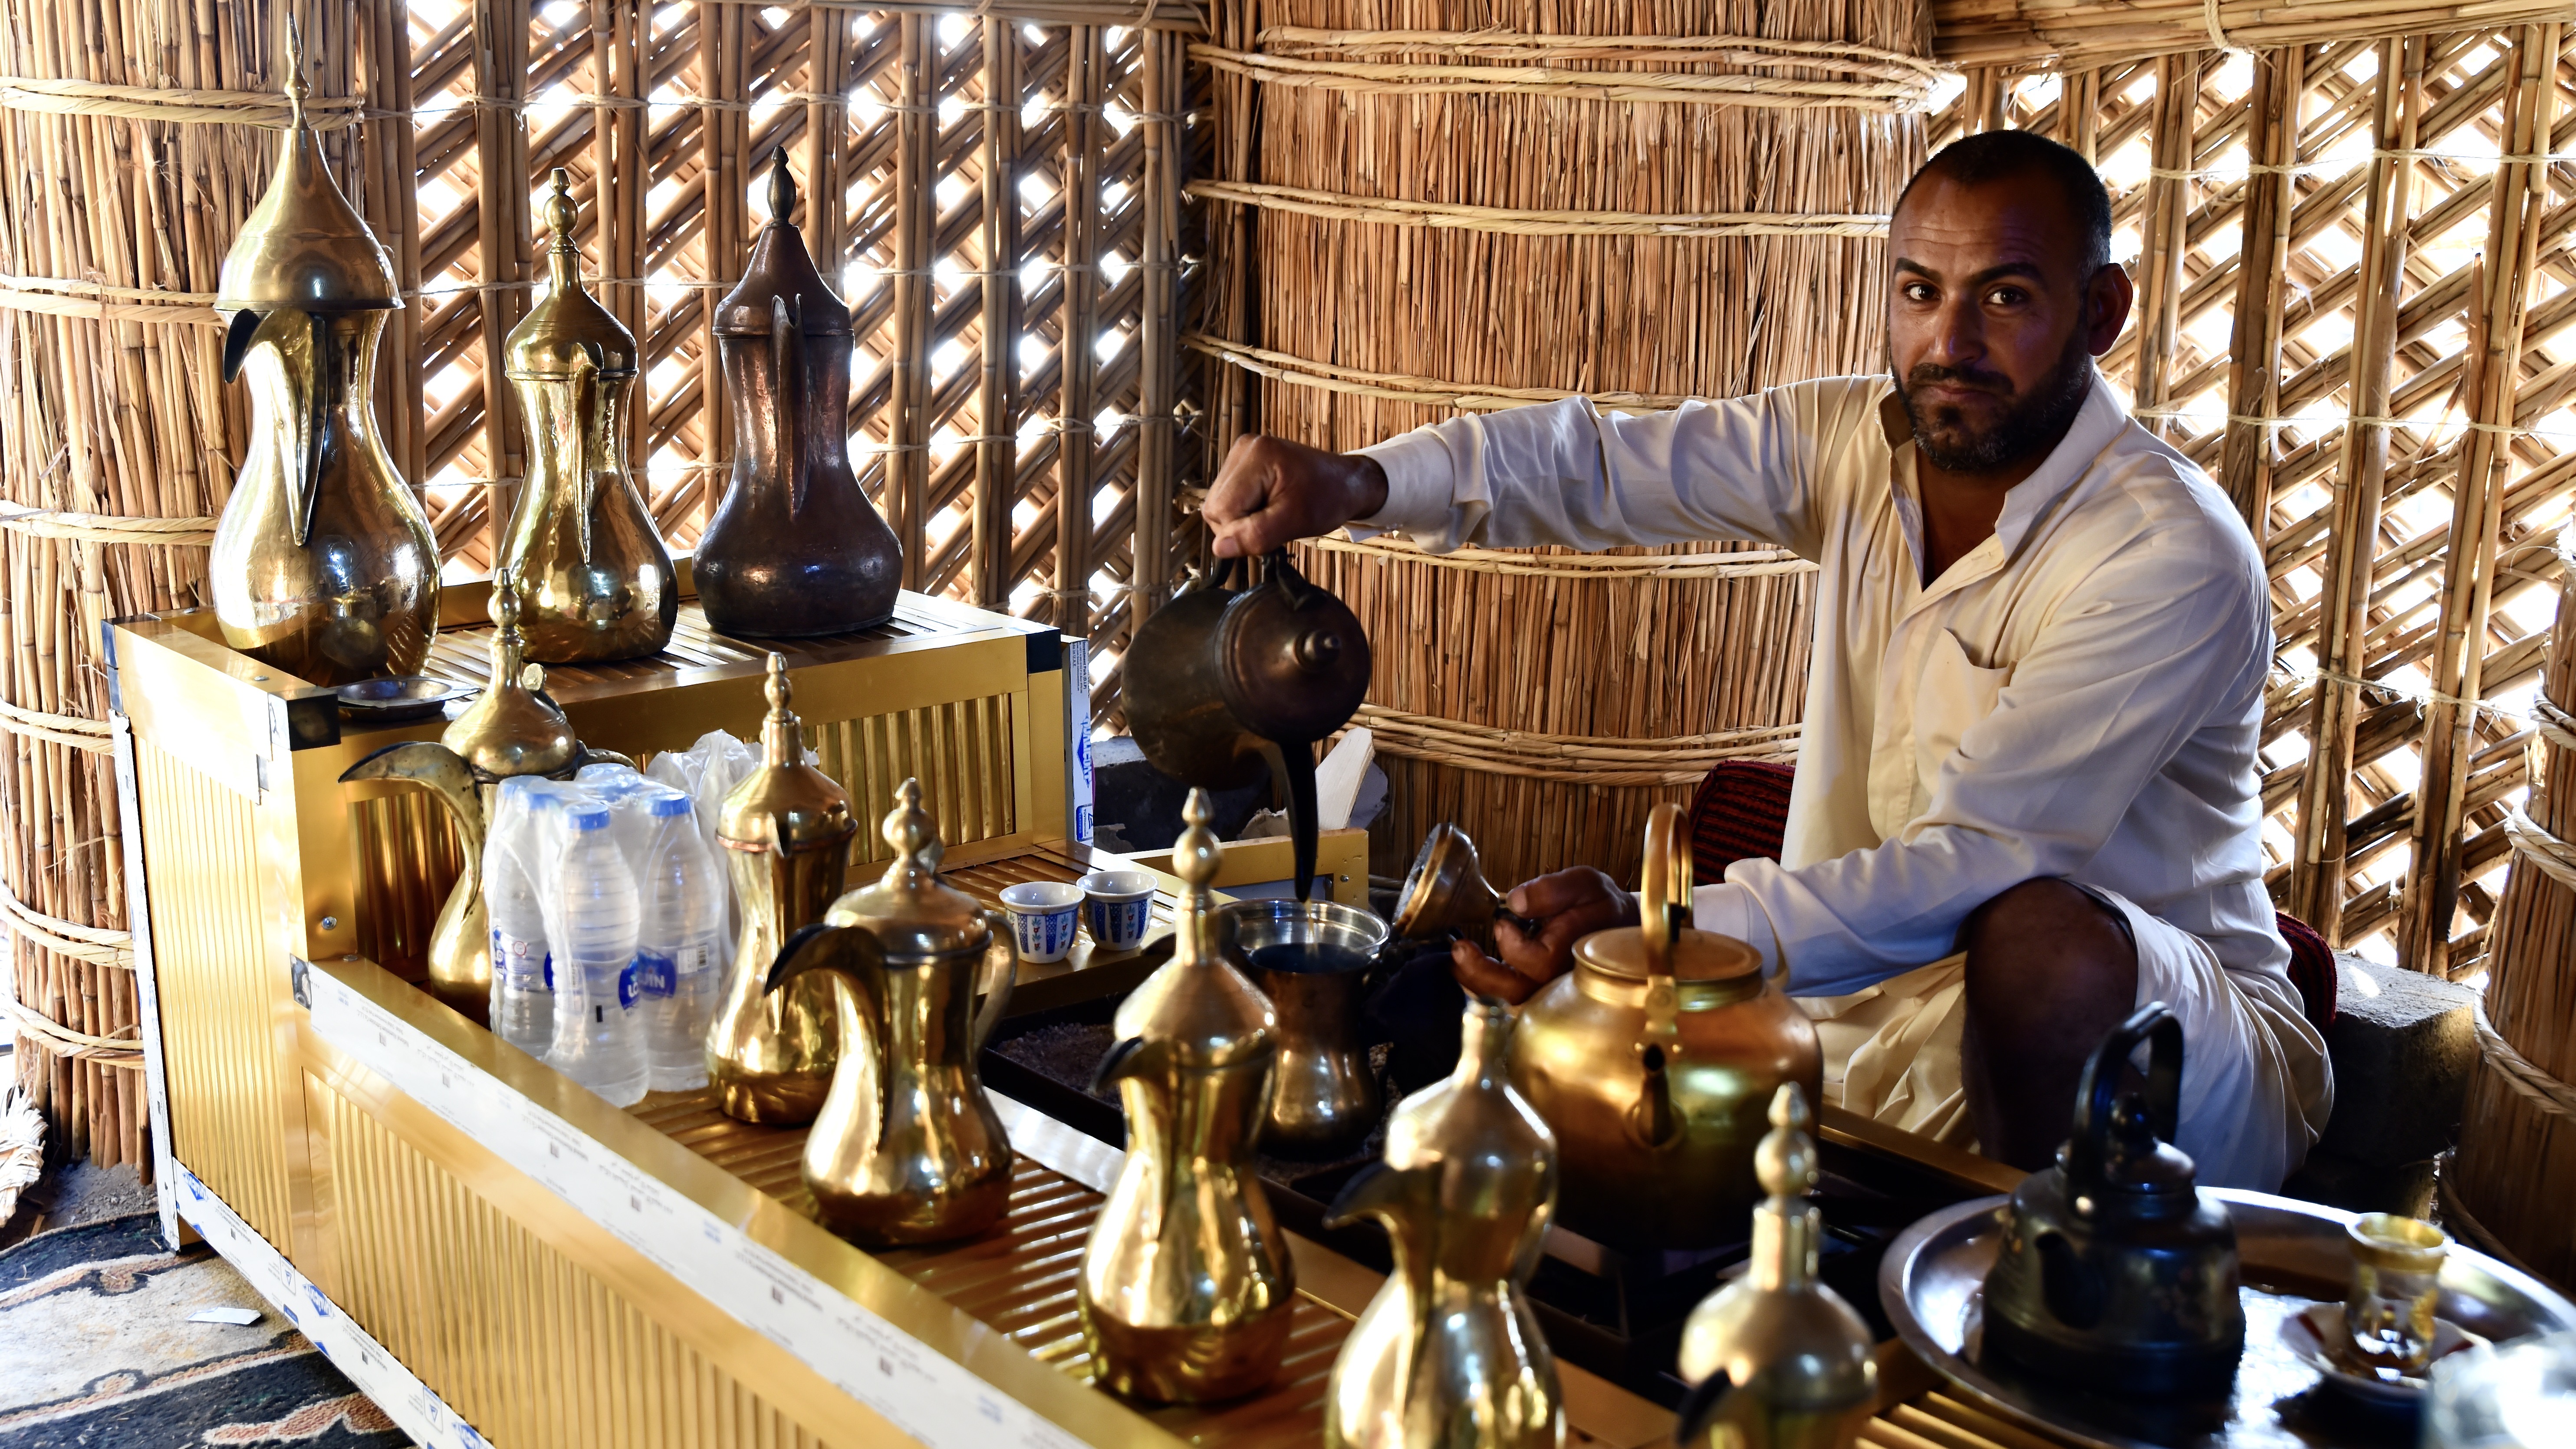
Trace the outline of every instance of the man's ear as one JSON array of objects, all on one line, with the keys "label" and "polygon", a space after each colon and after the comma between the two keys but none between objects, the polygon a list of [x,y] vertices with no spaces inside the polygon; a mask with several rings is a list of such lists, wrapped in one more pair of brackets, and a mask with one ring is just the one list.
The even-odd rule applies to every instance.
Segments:
[{"label": "man's ear", "polygon": [[2109,351],[2126,325],[2134,301],[2135,287],[2124,266],[2113,261],[2097,270],[2090,282],[2086,302],[2087,348],[2097,358]]}]

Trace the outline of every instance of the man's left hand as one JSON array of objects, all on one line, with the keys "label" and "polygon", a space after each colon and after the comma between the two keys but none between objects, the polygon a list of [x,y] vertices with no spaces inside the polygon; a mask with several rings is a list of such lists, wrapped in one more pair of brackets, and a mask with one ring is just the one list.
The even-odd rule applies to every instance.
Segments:
[{"label": "man's left hand", "polygon": [[1511,892],[1507,903],[1514,914],[1534,922],[1535,934],[1508,917],[1497,921],[1496,941],[1503,959],[1490,958],[1471,941],[1461,940],[1452,949],[1452,973],[1465,991],[1518,1004],[1570,968],[1574,943],[1596,931],[1638,921],[1636,900],[1601,871],[1587,867],[1565,870],[1525,882]]}]

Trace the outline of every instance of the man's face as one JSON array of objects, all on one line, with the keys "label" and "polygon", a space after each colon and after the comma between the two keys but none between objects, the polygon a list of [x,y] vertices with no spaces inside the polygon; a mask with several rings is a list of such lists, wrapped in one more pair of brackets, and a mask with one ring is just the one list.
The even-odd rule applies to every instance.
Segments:
[{"label": "man's face", "polygon": [[2085,399],[2092,377],[2091,358],[2115,340],[2128,306],[2127,278],[2116,266],[2087,277],[2085,241],[2071,210],[2042,175],[2017,176],[1966,187],[1936,173],[1915,189],[1891,223],[1888,365],[1923,457],[1946,472],[1988,474],[2032,461],[2061,438]]}]

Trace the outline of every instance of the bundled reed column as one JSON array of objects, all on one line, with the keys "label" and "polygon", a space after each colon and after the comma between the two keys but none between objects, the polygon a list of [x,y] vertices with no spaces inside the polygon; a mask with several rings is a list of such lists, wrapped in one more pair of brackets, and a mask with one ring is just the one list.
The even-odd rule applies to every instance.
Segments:
[{"label": "bundled reed column", "polygon": [[[1567,1],[1534,8],[1492,0],[1234,0],[1210,17],[1215,42],[1192,51],[1216,69],[1221,176],[1197,186],[1227,271],[1213,283],[1226,336],[1189,339],[1259,387],[1248,426],[1343,450],[1458,413],[1583,393],[1605,406],[1651,407],[1883,365],[1885,212],[1923,155],[1930,39],[1919,7],[1893,0],[1829,6],[1722,0]],[[1397,548],[1328,543],[1307,550],[1305,564],[1358,609],[1378,650],[1368,723],[1392,785],[1372,868],[1398,872],[1430,824],[1455,819],[1476,839],[1498,880],[1584,863],[1630,873],[1650,804],[1685,797],[1712,759],[1792,749],[1811,634],[1810,576],[1797,561],[1731,544],[1698,544],[1593,566],[1547,552],[1431,561]],[[1232,425],[1228,383],[1214,390],[1221,432]]]}]

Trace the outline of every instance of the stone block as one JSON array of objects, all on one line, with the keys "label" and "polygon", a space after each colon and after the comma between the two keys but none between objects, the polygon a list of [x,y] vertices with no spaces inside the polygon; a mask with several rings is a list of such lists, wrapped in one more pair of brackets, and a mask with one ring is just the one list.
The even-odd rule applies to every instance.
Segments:
[{"label": "stone block", "polygon": [[2477,1050],[2469,988],[2338,952],[2338,1017],[2327,1033],[2336,1086],[2335,1108],[2316,1150],[2367,1167],[2397,1169],[2424,1163],[2453,1144]]}]

